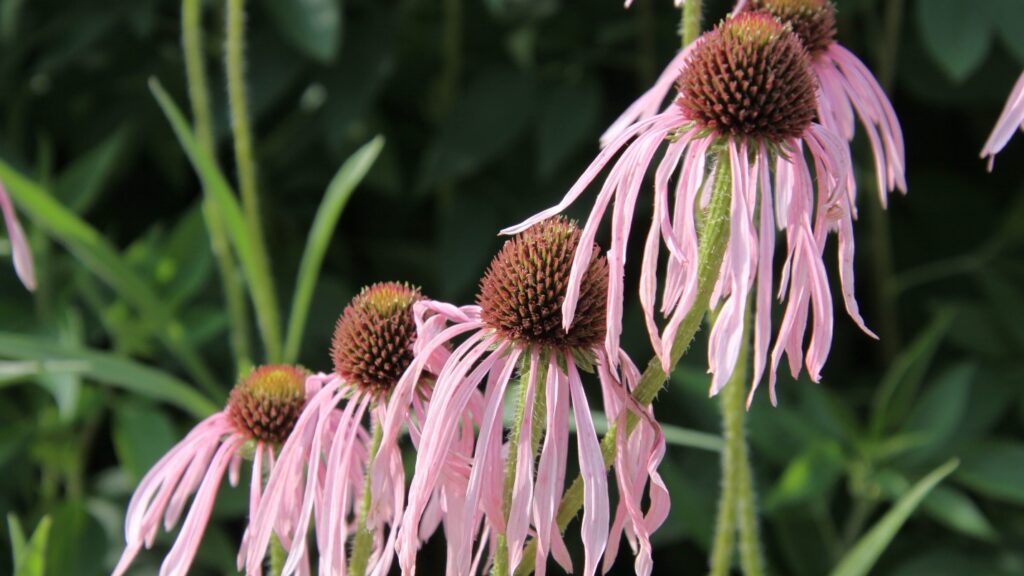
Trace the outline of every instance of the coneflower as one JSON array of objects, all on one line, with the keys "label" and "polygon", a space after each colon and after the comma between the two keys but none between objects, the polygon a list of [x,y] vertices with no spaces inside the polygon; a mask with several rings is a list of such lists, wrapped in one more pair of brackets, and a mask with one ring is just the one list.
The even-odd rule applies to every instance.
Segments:
[{"label": "coneflower", "polygon": [[[151,548],[161,522],[168,531],[176,524],[184,511],[189,498],[195,494],[179,535],[161,565],[160,576],[187,575],[203,535],[225,473],[233,487],[239,483],[241,461],[251,453],[253,462],[249,502],[250,518],[254,517],[262,498],[263,473],[275,466],[275,453],[291,433],[309,394],[306,387],[306,372],[300,368],[284,365],[270,365],[257,368],[234,387],[224,410],[203,420],[180,442],[169,451],[143,478],[130,501],[125,522],[126,548],[113,572],[117,576],[125,572],[142,547]],[[276,520],[279,535],[285,543],[303,539],[302,532],[296,537],[294,513],[280,515]],[[290,511],[298,504],[286,494]]]},{"label": "coneflower", "polygon": [[[795,34],[769,14],[745,12],[727,19],[688,48],[677,82],[679,97],[664,111],[630,125],[610,141],[558,205],[502,232],[514,234],[569,207],[593,182],[608,164],[613,165],[598,195],[575,256],[563,311],[563,327],[573,322],[580,297],[581,274],[591,256],[594,236],[609,205],[613,205],[606,348],[616,349],[621,327],[626,244],[638,195],[656,154],[664,146],[664,155],[654,171],[654,214],[648,234],[641,270],[640,299],[652,342],[667,371],[679,326],[695,304],[698,285],[698,226],[715,193],[728,200],[728,241],[712,300],[722,305],[709,339],[709,366],[713,376],[711,394],[717,393],[730,377],[738,358],[748,297],[756,284],[755,353],[754,387],[763,376],[771,333],[771,302],[776,225],[786,233],[787,253],[778,296],[788,301],[772,354],[772,401],[776,366],[785,352],[795,375],[804,362],[813,380],[818,380],[832,340],[832,302],[822,255],[828,231],[838,230],[843,293],[849,314],[864,328],[853,295],[852,179],[848,145],[831,131],[815,122],[817,85],[809,54]],[[668,319],[662,329],[655,322],[660,244],[668,246],[661,311]],[[813,335],[805,358],[803,345],[810,308],[813,312]],[[809,164],[814,165],[815,186]]]},{"label": "coneflower", "polygon": [[[422,514],[442,475],[467,405],[484,382],[484,414],[476,437],[468,484],[461,499],[447,504],[448,575],[475,574],[487,546],[497,574],[512,573],[522,559],[525,539],[532,531],[538,543],[535,571],[543,575],[549,553],[569,572],[572,564],[556,522],[556,512],[563,493],[568,453],[569,412],[574,414],[585,502],[581,531],[585,554],[584,574],[594,574],[609,541],[610,510],[606,470],[580,371],[595,373],[609,419],[623,419],[628,408],[641,413],[645,424],[619,440],[631,447],[621,451],[620,504],[614,527],[616,536],[624,526],[641,541],[637,563],[643,574],[650,571],[650,533],[664,521],[668,510],[668,493],[656,472],[665,444],[649,410],[641,411],[628,397],[640,374],[621,350],[617,352],[626,384],[616,381],[603,345],[608,269],[604,256],[593,254],[582,269],[576,313],[568,330],[562,328],[562,307],[574,254],[582,240],[578,227],[562,218],[542,221],[506,242],[481,281],[476,306],[457,307],[429,301],[416,304],[420,323],[443,322],[447,326],[420,354],[460,341],[438,375],[420,440],[415,471],[399,538],[399,557],[404,573],[413,575]],[[506,449],[503,443],[503,407],[518,368],[516,423]],[[640,506],[648,478],[650,509],[645,515]],[[474,556],[473,542],[479,539]]]},{"label": "coneflower", "polygon": [[[381,423],[393,398],[392,391],[413,360],[417,331],[412,309],[423,298],[418,289],[399,283],[380,283],[366,287],[346,307],[337,322],[332,345],[333,373],[312,375],[311,382],[319,391],[310,401],[289,441],[282,447],[280,459],[268,483],[265,497],[247,537],[246,563],[251,573],[257,573],[279,516],[290,514],[288,495],[296,491],[301,495],[297,523],[301,532],[307,530],[315,511],[315,530],[321,574],[344,574],[353,562],[358,573],[387,574],[394,554],[395,529],[404,504],[404,473],[396,436],[381,441]],[[402,426],[408,426],[418,440],[418,419],[422,420],[430,393],[429,374],[417,379],[415,391],[401,408]],[[289,549],[283,573],[292,574],[305,556],[305,542],[295,541]],[[437,373],[446,357],[446,350],[439,350],[425,361],[428,373]],[[375,461],[383,473],[371,479],[369,466]]]}]

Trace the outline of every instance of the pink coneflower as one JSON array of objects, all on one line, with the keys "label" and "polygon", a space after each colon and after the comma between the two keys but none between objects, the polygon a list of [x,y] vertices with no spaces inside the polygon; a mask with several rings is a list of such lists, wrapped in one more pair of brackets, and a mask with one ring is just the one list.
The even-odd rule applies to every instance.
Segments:
[{"label": "pink coneflower", "polygon": [[[831,343],[832,305],[822,254],[828,231],[838,230],[843,293],[849,314],[863,327],[853,296],[852,192],[846,187],[851,177],[848,146],[829,130],[814,122],[816,85],[808,54],[795,35],[768,14],[746,13],[727,19],[699,39],[690,50],[678,82],[679,96],[665,111],[631,125],[607,145],[559,204],[504,232],[513,234],[569,207],[618,154],[595,203],[575,257],[563,311],[563,327],[573,321],[580,296],[581,274],[591,256],[593,241],[604,212],[614,199],[607,324],[607,348],[617,347],[621,324],[626,245],[636,201],[655,154],[667,142],[663,157],[654,173],[654,213],[642,261],[640,298],[651,339],[666,372],[677,331],[694,304],[697,292],[698,222],[721,173],[731,177],[730,234],[713,299],[723,303],[709,338],[709,367],[713,377],[711,393],[715,395],[728,380],[738,358],[748,297],[756,280],[755,357],[754,387],[763,375],[771,332],[771,299],[776,225],[786,233],[788,247],[778,295],[788,301],[772,356],[772,400],[776,367],[785,351],[794,375],[800,371],[809,308],[813,308],[813,335],[804,361],[812,378],[817,381]],[[660,333],[654,318],[660,243],[665,242],[669,252],[661,311],[669,318]],[[809,162],[813,162],[818,187],[813,184]],[[775,169],[774,194],[770,170]]]},{"label": "pink coneflower", "polygon": [[12,258],[16,273],[22,283],[30,292],[36,288],[36,281],[34,265],[31,250],[24,232],[20,224],[13,206],[1,182],[0,183],[0,210],[2,210],[8,234],[12,254]]},{"label": "pink coneflower", "polygon": [[[170,530],[178,521],[190,496],[195,495],[179,535],[161,565],[160,576],[183,575],[187,573],[201,541],[225,472],[232,486],[238,486],[241,462],[251,454],[253,464],[250,485],[250,517],[260,505],[264,467],[273,468],[276,450],[292,431],[308,395],[305,370],[291,366],[271,365],[258,368],[234,387],[224,410],[203,420],[179,443],[168,452],[143,478],[130,501],[125,522],[126,548],[113,573],[117,576],[124,573],[142,547],[151,548],[162,520],[166,530]],[[279,534],[289,543],[294,535],[294,515],[278,517]]]},{"label": "pink coneflower", "polygon": [[[387,574],[394,554],[395,529],[404,505],[404,472],[396,437],[382,439],[381,428],[393,390],[413,360],[417,331],[411,308],[423,298],[418,289],[399,283],[379,283],[363,289],[344,310],[335,328],[332,351],[334,373],[312,376],[320,390],[309,402],[288,442],[282,447],[280,459],[268,483],[266,495],[246,538],[245,562],[251,574],[257,574],[278,515],[289,513],[286,496],[296,490],[301,494],[297,525],[304,534],[315,511],[315,528],[321,574],[345,574],[349,564],[349,537],[359,538],[362,529],[368,554],[359,569],[371,574]],[[416,433],[429,396],[429,376],[417,379],[416,390],[399,409],[405,424]],[[290,547],[284,573],[291,574],[305,556],[305,542],[297,541]],[[422,358],[429,373],[438,373],[448,353],[442,349]],[[371,459],[383,472],[367,484]],[[364,420],[367,416],[377,436],[372,439]]]},{"label": "pink coneflower", "polygon": [[1024,74],[1022,74],[1016,83],[1004,108],[994,128],[981,153],[981,158],[988,158],[988,170],[992,171],[994,164],[995,155],[1003,149],[1015,132],[1019,129],[1024,130]]},{"label": "pink coneflower", "polygon": [[[649,412],[638,409],[628,396],[639,375],[623,352],[617,351],[627,386],[616,382],[603,346],[608,269],[604,256],[589,256],[580,278],[577,312],[568,330],[562,330],[561,311],[573,256],[582,237],[577,226],[558,217],[539,223],[505,243],[482,279],[477,306],[456,307],[431,301],[416,304],[421,323],[440,322],[448,325],[420,354],[461,339],[438,376],[421,435],[416,466],[399,538],[399,559],[405,574],[414,575],[421,519],[444,469],[467,404],[484,381],[484,413],[476,439],[468,482],[460,498],[447,502],[448,574],[461,576],[477,572],[485,547],[491,547],[491,559],[503,548],[509,574],[521,561],[525,539],[532,531],[538,543],[535,570],[543,575],[549,551],[563,568],[571,572],[571,562],[555,519],[564,488],[567,461],[570,407],[575,417],[580,468],[584,484],[584,511],[581,530],[585,554],[585,574],[593,574],[609,540],[610,511],[607,476],[580,371],[596,368],[606,411],[611,419],[623,418],[627,407],[642,414],[644,425],[620,439],[630,449],[620,451],[620,507],[613,527],[616,536],[624,527],[641,542],[636,566],[643,575],[650,571],[650,534],[666,519],[669,497],[656,471],[665,443]],[[504,447],[502,412],[510,382],[518,368],[519,379],[516,435]],[[641,509],[641,498],[650,477],[650,510],[645,514]],[[506,477],[509,458],[515,458],[515,477]],[[479,546],[473,555],[473,543],[479,536]]]}]

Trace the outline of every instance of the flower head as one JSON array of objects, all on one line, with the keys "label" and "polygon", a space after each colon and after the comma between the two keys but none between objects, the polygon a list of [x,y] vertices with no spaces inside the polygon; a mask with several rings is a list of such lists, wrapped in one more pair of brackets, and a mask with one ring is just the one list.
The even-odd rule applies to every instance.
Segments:
[{"label": "flower head", "polygon": [[[444,328],[419,354],[429,354],[433,348],[458,343],[438,375],[421,436],[416,465],[398,543],[399,559],[405,573],[412,574],[428,499],[447,473],[446,456],[455,447],[464,451],[469,440],[469,474],[459,490],[447,495],[448,574],[474,574],[488,544],[502,539],[511,571],[522,561],[525,537],[532,531],[538,543],[535,570],[543,575],[549,553],[568,571],[572,564],[554,518],[565,487],[570,409],[575,415],[580,466],[584,480],[585,503],[581,531],[585,552],[585,574],[594,574],[612,533],[616,538],[605,559],[610,562],[617,548],[617,536],[626,528],[639,539],[638,570],[646,575],[650,569],[650,533],[663,522],[668,509],[667,494],[656,471],[665,442],[649,411],[637,408],[628,396],[640,375],[624,353],[616,351],[624,373],[623,386],[612,373],[602,342],[609,268],[599,250],[570,222],[558,217],[539,223],[506,242],[482,280],[477,306],[457,307],[427,300],[416,305],[418,325],[425,327],[440,322]],[[645,424],[628,436],[631,448],[621,452],[623,473],[615,522],[611,524],[607,476],[580,371],[591,371],[595,365],[606,411],[611,419],[624,418],[627,409],[643,414]],[[519,373],[517,425],[506,448],[503,444],[503,409],[515,372]],[[561,326],[565,287],[571,284],[574,272],[580,285],[579,312],[566,330]],[[465,413],[480,413],[476,435],[465,433]],[[582,267],[570,265],[585,241],[588,255]],[[640,508],[647,483],[651,505],[646,513]],[[474,408],[471,403],[483,383],[482,403]]]},{"label": "flower head", "polygon": [[830,45],[834,43],[836,34],[836,26],[835,7],[830,0],[749,0],[748,7],[751,11],[767,13],[789,26],[812,57],[816,57],[826,52]]},{"label": "flower head", "polygon": [[22,283],[29,291],[34,291],[36,284],[35,269],[31,250],[24,232],[17,217],[13,206],[1,181],[0,183],[0,210],[3,214],[11,247],[13,261],[16,273]]},{"label": "flower head", "polygon": [[[633,212],[647,172],[660,148],[665,150],[653,174],[654,212],[641,266],[640,299],[651,340],[667,371],[680,326],[695,304],[698,292],[700,243],[697,222],[716,194],[728,194],[729,232],[723,262],[714,279],[712,305],[722,304],[709,340],[709,364],[714,395],[730,378],[738,356],[749,295],[755,295],[755,387],[764,373],[770,340],[776,227],[785,231],[787,243],[786,263],[778,288],[779,298],[788,301],[772,355],[771,382],[782,354],[786,354],[795,375],[803,364],[817,381],[831,342],[832,318],[831,299],[822,254],[828,231],[839,231],[842,290],[851,316],[863,327],[852,293],[852,175],[848,147],[827,128],[813,122],[815,83],[810,55],[788,28],[768,14],[747,12],[728,18],[685,50],[676,78],[680,94],[665,110],[620,129],[559,204],[503,232],[516,233],[567,208],[611,165],[580,239],[563,307],[563,327],[573,321],[580,298],[579,278],[604,213],[612,206],[612,238],[610,251],[606,353],[613,366],[621,328],[624,265]],[[665,319],[662,327],[656,319],[659,268],[665,267],[660,310]],[[804,355],[805,326],[810,317],[813,331],[809,347]],[[663,265],[660,254],[662,244],[670,255]],[[716,182],[729,183],[728,189],[720,190]]]},{"label": "flower head", "polygon": [[[412,395],[393,394],[413,362],[418,334],[412,307],[423,298],[418,289],[399,283],[379,283],[364,288],[345,308],[337,321],[331,352],[335,372],[310,377],[319,392],[311,398],[281,450],[279,461],[267,484],[266,493],[244,539],[238,564],[246,566],[249,574],[259,574],[271,535],[278,529],[277,518],[289,515],[293,506],[297,529],[304,533],[313,524],[322,571],[343,574],[349,561],[350,540],[361,530],[373,530],[366,573],[387,575],[394,552],[395,532],[404,504],[404,472],[396,435],[382,436],[383,419],[391,411],[400,417],[399,425],[413,429],[414,441],[418,441],[418,423],[423,417],[430,394],[429,377],[416,376]],[[307,552],[304,540],[295,540],[289,548],[283,574],[291,574],[302,566]],[[419,363],[431,373],[436,373],[447,352],[443,349]]]},{"label": "flower head", "polygon": [[994,128],[981,153],[982,158],[988,158],[988,171],[993,169],[995,155],[1005,147],[1014,133],[1019,129],[1024,130],[1024,74],[1022,74],[1016,83]]},{"label": "flower head", "polygon": [[[239,483],[241,461],[245,455],[252,453],[252,475],[250,483],[250,517],[254,517],[261,500],[265,467],[274,468],[275,452],[295,427],[299,413],[308,395],[305,370],[293,366],[273,365],[257,368],[239,382],[232,391],[226,408],[202,421],[149,471],[139,484],[129,504],[125,525],[127,546],[114,571],[115,576],[123,574],[143,546],[151,548],[161,521],[168,530],[175,525],[183,512],[190,496],[195,495],[179,535],[161,566],[160,576],[186,575],[199,546],[225,472],[234,487]],[[278,532],[285,543],[297,541],[293,515],[283,515],[277,519]],[[294,507],[294,498],[288,501]]]}]

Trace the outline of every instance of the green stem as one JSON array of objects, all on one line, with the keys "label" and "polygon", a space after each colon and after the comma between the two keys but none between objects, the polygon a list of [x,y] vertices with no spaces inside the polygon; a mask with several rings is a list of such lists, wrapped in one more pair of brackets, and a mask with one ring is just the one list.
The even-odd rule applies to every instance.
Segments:
[{"label": "green stem", "polygon": [[270,557],[269,576],[281,576],[284,571],[284,567],[287,557],[286,551],[276,535],[272,535],[270,546]]},{"label": "green stem", "polygon": [[[697,293],[692,308],[682,322],[671,351],[669,373],[673,370],[695,336],[708,309],[711,295],[720,270],[729,236],[729,220],[732,188],[731,167],[727,156],[720,159],[702,231],[698,259],[698,280]],[[656,355],[649,362],[633,395],[640,405],[648,407],[669,378]],[[556,519],[559,527],[563,532],[582,507],[584,494],[582,478],[578,475],[563,496]],[[614,460],[618,430],[617,423],[612,423],[601,444],[601,448],[606,467],[610,467]],[[527,546],[516,576],[524,576],[532,574],[536,552],[536,541],[531,541]],[[626,433],[630,434],[639,421],[638,417],[631,413],[626,418]]]},{"label": "green stem", "polygon": [[732,542],[737,519],[739,527],[739,548],[742,571],[747,576],[763,576],[765,572],[757,519],[756,499],[745,426],[746,414],[745,397],[750,340],[749,313],[744,325],[743,341],[734,372],[721,394],[722,425],[725,447],[722,456],[722,489],[717,526],[712,555],[712,575],[724,575],[728,573],[732,552]]},{"label": "green stem", "polygon": [[[216,260],[228,311],[231,346],[234,353],[239,374],[243,373],[251,363],[249,352],[248,327],[244,288],[238,277],[235,262],[231,252],[224,223],[215,203],[204,191],[202,211],[210,237],[211,248]],[[215,145],[212,126],[212,115],[210,110],[208,84],[202,51],[201,0],[182,0],[182,39],[189,95],[194,117],[194,127],[199,145],[212,155]]]},{"label": "green stem", "polygon": [[[503,501],[503,512],[507,522],[512,506],[513,493],[518,463],[518,446],[521,438],[528,399],[529,387],[530,362],[528,356],[522,363],[520,369],[520,377],[519,392],[512,426],[508,442],[508,451],[505,470]],[[497,545],[492,576],[509,576],[509,553],[505,534],[499,534],[497,538]],[[535,437],[530,439],[535,442]]]},{"label": "green stem", "polygon": [[257,318],[268,363],[278,362],[281,356],[281,334],[278,306],[260,219],[255,164],[253,156],[253,140],[244,81],[244,35],[245,27],[244,0],[227,0],[226,63],[229,106],[231,114],[236,167],[243,210],[250,235],[259,281],[251,285]]},{"label": "green stem", "polygon": [[364,480],[362,500],[360,505],[357,529],[353,545],[352,555],[350,560],[349,573],[353,576],[364,576],[372,550],[373,540],[373,533],[366,523],[369,515],[372,503],[372,485],[371,470],[382,440],[382,429],[379,424],[374,423],[370,450],[366,473]]},{"label": "green stem", "polygon": [[702,0],[688,0],[684,3],[681,27],[681,34],[682,46],[684,47],[692,43],[701,34],[702,4]]}]

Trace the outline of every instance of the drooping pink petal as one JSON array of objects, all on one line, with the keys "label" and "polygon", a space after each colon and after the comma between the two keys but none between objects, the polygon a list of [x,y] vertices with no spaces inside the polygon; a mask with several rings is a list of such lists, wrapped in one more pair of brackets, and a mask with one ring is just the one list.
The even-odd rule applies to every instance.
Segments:
[{"label": "drooping pink petal", "polygon": [[34,291],[36,287],[36,280],[34,263],[29,243],[18,219],[13,206],[1,182],[0,183],[0,210],[2,210],[11,247],[13,261],[16,273],[24,286],[30,291]]},{"label": "drooping pink petal", "polygon": [[1024,72],[1015,84],[1007,101],[995,125],[980,154],[981,158],[988,158],[988,170],[992,172],[995,157],[1006,145],[1015,132],[1019,129],[1024,129]]},{"label": "drooping pink petal", "polygon": [[610,516],[607,481],[603,458],[592,419],[590,410],[575,363],[570,356],[567,360],[569,389],[577,428],[577,442],[579,454],[580,470],[584,485],[584,508],[581,531],[585,558],[583,575],[588,576],[594,575],[607,544]]}]

